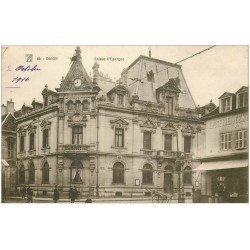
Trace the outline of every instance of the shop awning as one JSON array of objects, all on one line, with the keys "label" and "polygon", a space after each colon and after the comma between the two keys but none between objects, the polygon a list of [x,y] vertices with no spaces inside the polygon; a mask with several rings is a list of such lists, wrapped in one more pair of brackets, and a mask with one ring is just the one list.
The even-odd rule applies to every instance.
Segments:
[{"label": "shop awning", "polygon": [[222,161],[204,162],[200,165],[194,169],[192,170],[195,171],[203,171],[216,170],[227,169],[238,168],[247,167],[248,165],[248,160],[246,159],[242,160],[238,160],[224,161]]}]

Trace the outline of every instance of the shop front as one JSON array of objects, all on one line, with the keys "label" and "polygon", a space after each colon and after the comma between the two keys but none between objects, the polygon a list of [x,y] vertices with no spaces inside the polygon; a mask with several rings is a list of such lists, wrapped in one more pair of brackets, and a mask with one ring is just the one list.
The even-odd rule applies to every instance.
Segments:
[{"label": "shop front", "polygon": [[201,188],[202,202],[217,202],[221,203],[225,202],[232,203],[236,202],[239,203],[248,203],[248,160],[247,159],[243,160],[221,161],[204,162],[194,170],[200,171],[201,175]]}]

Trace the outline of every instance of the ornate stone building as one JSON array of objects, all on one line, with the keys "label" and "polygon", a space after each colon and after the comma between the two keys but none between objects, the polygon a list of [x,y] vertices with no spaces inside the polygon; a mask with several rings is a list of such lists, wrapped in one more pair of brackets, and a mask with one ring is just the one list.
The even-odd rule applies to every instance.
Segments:
[{"label": "ornate stone building", "polygon": [[[93,67],[93,79],[88,75],[82,63],[81,51],[78,46],[75,51],[70,69],[58,88],[54,91],[50,90],[47,85],[42,92],[43,104],[33,100],[32,107],[22,106],[23,115],[17,119],[17,158],[19,186],[30,184],[37,195],[50,195],[55,184],[59,185],[62,194],[68,192],[70,186],[74,184],[83,196],[91,192],[98,196],[121,196],[132,197],[149,195],[151,190],[177,194],[180,187],[187,198],[192,198],[192,189],[195,182],[192,175],[192,170],[197,164],[196,157],[203,153],[200,147],[203,143],[204,134],[196,107],[182,72],[181,66],[145,56],[140,56],[122,72],[121,77],[116,83],[109,78],[105,78],[99,71],[99,65],[96,61]],[[183,171],[179,180],[175,165],[178,156],[184,156]]]}]

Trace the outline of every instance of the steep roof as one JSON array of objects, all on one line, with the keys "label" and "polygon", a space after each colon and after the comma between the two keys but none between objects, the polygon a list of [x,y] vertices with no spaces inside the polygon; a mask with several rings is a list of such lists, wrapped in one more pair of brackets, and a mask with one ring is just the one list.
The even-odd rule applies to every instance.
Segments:
[{"label": "steep roof", "polygon": [[137,95],[140,100],[146,101],[157,102],[156,97],[156,89],[166,84],[171,78],[176,79],[180,79],[177,86],[180,90],[179,99],[179,106],[183,108],[187,108],[194,109],[196,108],[194,100],[191,94],[181,69],[181,66],[176,64],[144,56],[139,56],[128,68],[124,70],[122,74],[126,74],[127,78],[127,84],[131,95]]},{"label": "steep roof", "polygon": [[[71,59],[71,66],[66,76],[62,81],[61,85],[58,91],[77,90],[82,90],[91,89],[92,87],[92,83],[91,79],[87,73],[87,72],[82,63],[82,60],[80,47],[77,46],[75,53]],[[81,81],[81,85],[77,87],[74,83],[75,79],[80,79]]]}]

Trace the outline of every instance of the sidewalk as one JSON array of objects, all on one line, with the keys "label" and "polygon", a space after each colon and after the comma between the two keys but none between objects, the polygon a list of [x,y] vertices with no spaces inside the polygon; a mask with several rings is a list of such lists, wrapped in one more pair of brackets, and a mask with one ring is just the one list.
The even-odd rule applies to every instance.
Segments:
[{"label": "sidewalk", "polygon": [[[92,202],[99,203],[110,203],[114,202],[115,203],[119,202],[130,203],[152,203],[152,198],[150,197],[132,197],[134,198],[128,197],[103,197],[99,198],[94,198],[93,197]],[[21,197],[15,196],[11,196],[13,197],[6,197],[6,203],[25,203],[27,198],[23,199]],[[53,203],[53,199],[52,198],[38,197],[34,197],[33,200],[34,203]],[[67,198],[63,198],[58,200],[59,203],[70,203],[70,199]],[[82,199],[77,199],[75,202],[85,203],[86,198]],[[177,203],[177,200],[174,199],[170,202],[173,203]]]}]

